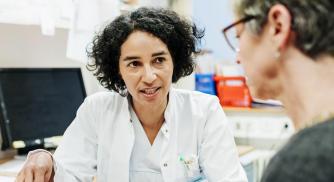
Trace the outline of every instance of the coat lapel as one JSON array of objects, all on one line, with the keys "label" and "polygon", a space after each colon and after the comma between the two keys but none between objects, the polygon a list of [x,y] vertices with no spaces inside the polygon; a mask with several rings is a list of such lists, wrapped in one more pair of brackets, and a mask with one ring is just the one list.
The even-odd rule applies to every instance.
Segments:
[{"label": "coat lapel", "polygon": [[116,132],[112,135],[116,138],[114,139],[111,147],[111,151],[108,175],[108,181],[112,181],[127,182],[129,181],[129,163],[134,142],[134,133],[132,124],[130,121],[130,116],[127,99],[125,97],[119,114],[115,114],[119,116],[114,119],[115,124],[113,132]]}]

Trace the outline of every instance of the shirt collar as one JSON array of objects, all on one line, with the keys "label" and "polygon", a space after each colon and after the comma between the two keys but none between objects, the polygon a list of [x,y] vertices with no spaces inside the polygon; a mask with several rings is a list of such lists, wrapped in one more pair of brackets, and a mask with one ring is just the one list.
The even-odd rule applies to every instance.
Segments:
[{"label": "shirt collar", "polygon": [[[160,129],[165,137],[168,139],[169,139],[170,135],[170,126],[172,121],[171,118],[173,118],[174,111],[173,110],[175,102],[175,89],[171,87],[169,91],[168,98],[168,103],[164,113],[165,120],[163,124]],[[130,94],[127,97],[128,103],[128,107],[130,114],[130,121],[137,117],[132,106],[132,98]]]}]

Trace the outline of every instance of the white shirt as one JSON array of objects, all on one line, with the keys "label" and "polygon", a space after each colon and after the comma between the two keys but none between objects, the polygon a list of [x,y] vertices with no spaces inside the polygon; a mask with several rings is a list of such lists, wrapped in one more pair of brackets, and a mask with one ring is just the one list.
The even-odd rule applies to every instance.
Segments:
[{"label": "white shirt", "polygon": [[[202,173],[209,182],[221,181],[222,182],[246,182],[247,180],[245,173],[239,161],[238,155],[234,140],[230,130],[228,127],[226,117],[216,97],[194,91],[190,91],[171,89],[169,93],[169,101],[164,114],[166,123],[162,131],[166,130],[165,135],[167,141],[162,144],[159,164],[163,181],[168,182],[174,182],[187,181],[191,179],[197,179]],[[97,176],[97,181],[102,182],[116,181],[119,182],[128,182],[130,174],[130,161],[135,141],[135,137],[133,123],[130,122],[130,113],[127,98],[111,92],[103,92],[87,97],[78,110],[76,117],[66,131],[62,141],[54,155],[54,159],[56,164],[55,175],[55,181],[67,182],[76,181],[87,182],[92,180],[93,176]]]}]

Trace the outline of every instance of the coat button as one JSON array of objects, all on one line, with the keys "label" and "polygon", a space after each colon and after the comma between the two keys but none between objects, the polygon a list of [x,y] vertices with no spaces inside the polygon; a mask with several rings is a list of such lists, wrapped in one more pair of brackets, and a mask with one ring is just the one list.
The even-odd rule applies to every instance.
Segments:
[{"label": "coat button", "polygon": [[167,163],[164,163],[163,166],[166,167],[168,166]]}]

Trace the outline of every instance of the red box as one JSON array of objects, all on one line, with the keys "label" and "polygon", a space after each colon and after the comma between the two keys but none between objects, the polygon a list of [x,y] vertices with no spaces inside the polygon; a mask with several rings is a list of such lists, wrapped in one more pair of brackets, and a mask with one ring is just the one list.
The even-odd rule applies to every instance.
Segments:
[{"label": "red box", "polygon": [[217,94],[219,99],[222,106],[243,107],[251,107],[251,104],[252,100],[248,87],[247,88],[245,77],[241,76],[226,77],[222,76],[215,76],[214,79],[216,82]]}]

